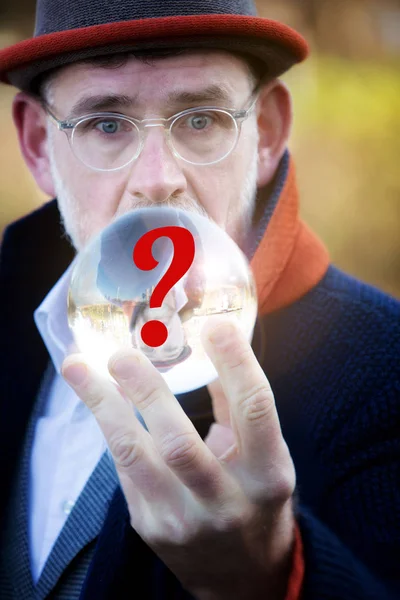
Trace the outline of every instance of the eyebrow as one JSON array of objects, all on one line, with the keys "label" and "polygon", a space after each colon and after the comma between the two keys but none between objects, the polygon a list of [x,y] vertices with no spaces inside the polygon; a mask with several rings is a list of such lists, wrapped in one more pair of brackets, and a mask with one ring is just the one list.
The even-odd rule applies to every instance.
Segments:
[{"label": "eyebrow", "polygon": [[112,110],[116,108],[124,108],[129,109],[134,103],[134,99],[126,95],[114,94],[108,94],[106,95],[99,95],[84,97],[77,101],[74,105],[70,113],[70,119],[92,113],[101,111]]},{"label": "eyebrow", "polygon": [[[132,109],[138,105],[137,96],[132,97],[121,94],[108,94],[83,97],[73,106],[69,116],[70,119],[96,112],[109,111],[124,109]],[[169,108],[178,107],[182,108],[188,105],[199,105],[205,103],[223,103],[229,105],[232,103],[231,95],[227,89],[218,85],[212,85],[202,90],[196,91],[183,90],[170,93],[164,102],[165,107]]]},{"label": "eyebrow", "polygon": [[193,104],[207,102],[211,103],[214,102],[218,102],[231,103],[232,101],[231,95],[227,89],[218,85],[212,85],[202,90],[196,91],[180,91],[172,92],[168,97],[166,101],[167,105],[186,104]]}]

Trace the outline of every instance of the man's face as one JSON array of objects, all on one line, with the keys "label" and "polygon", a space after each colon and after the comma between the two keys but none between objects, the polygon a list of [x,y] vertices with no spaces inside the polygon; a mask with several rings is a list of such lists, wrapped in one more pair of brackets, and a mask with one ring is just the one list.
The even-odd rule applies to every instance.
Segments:
[{"label": "man's face", "polygon": [[[49,142],[48,147],[53,182],[66,230],[77,250],[82,248],[91,237],[117,217],[137,207],[169,204],[206,214],[240,243],[250,225],[255,201],[257,174],[257,148],[258,138],[256,117],[253,113],[243,124],[238,144],[232,153],[219,163],[207,166],[192,165],[173,155],[161,127],[146,128],[144,147],[139,157],[129,165],[117,171],[103,172],[94,171],[82,164],[73,154],[66,135],[49,120]],[[140,119],[159,117],[167,118],[182,110],[203,105],[239,109],[248,107],[252,91],[248,68],[239,58],[224,52],[194,54],[158,59],[149,64],[133,58],[118,68],[107,68],[80,63],[64,68],[51,85],[50,106],[60,120],[73,116],[75,106],[84,100],[96,99],[116,96],[125,97],[124,103],[106,101],[101,110],[120,113]],[[219,87],[227,99],[214,100],[202,95],[211,86]],[[196,102],[190,103],[184,98],[183,93],[200,95]],[[96,111],[86,109],[85,114]]]}]

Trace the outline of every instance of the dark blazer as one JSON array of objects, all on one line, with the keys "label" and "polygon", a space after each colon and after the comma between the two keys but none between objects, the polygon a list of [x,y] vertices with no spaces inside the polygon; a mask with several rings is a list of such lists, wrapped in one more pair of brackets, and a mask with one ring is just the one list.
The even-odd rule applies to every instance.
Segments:
[{"label": "dark blazer", "polygon": [[[303,593],[304,600],[384,600],[400,596],[400,304],[385,294],[348,276],[331,266],[321,282],[298,302],[264,317],[257,324],[254,346],[274,392],[283,431],[296,467],[298,504],[297,515],[304,545],[306,571]],[[61,234],[58,211],[54,201],[8,228],[1,248],[0,277],[1,360],[0,365],[0,519],[4,514],[27,424],[40,381],[49,358],[33,320],[33,312],[73,258],[73,251]],[[160,599],[190,598],[176,579],[130,527],[127,508],[122,492],[118,487],[111,503],[81,595],[82,600],[114,600],[120,598]],[[194,402],[200,398],[209,399],[205,388],[191,393]],[[197,422],[198,430],[204,435],[209,424]]]}]

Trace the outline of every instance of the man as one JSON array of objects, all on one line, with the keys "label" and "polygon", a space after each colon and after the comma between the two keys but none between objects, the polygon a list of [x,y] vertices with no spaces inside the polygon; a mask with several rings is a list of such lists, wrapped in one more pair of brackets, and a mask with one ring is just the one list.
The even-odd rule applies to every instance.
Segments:
[{"label": "man", "polygon": [[[2,248],[2,416],[1,420],[2,494],[1,598],[192,598],[212,600],[305,599],[380,599],[399,597],[400,500],[399,303],[333,268],[321,244],[299,219],[294,167],[286,149],[292,117],[289,92],[277,77],[307,55],[303,38],[281,24],[258,18],[251,0],[82,2],[65,5],[39,0],[36,37],[0,53],[1,79],[21,87],[12,107],[22,153],[40,188],[56,198],[66,231],[77,251],[116,217],[138,207],[170,204],[206,213],[241,245],[251,260],[257,283],[259,314],[252,349],[237,330],[220,321],[204,331],[204,343],[220,377],[211,387],[174,398],[150,363],[137,351],[118,353],[108,365],[120,388],[94,375],[77,354],[67,357],[70,340],[64,309],[72,251],[58,230],[58,210],[53,202],[7,229]],[[173,124],[177,120],[189,134],[183,141]],[[148,431],[135,419],[130,403],[140,412]]]}]

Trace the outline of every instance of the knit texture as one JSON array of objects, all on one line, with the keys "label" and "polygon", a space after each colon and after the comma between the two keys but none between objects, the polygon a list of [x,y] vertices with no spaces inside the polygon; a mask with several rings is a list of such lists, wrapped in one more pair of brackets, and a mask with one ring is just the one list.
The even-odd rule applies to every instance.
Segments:
[{"label": "knit texture", "polygon": [[63,0],[37,0],[37,15],[35,31],[35,36],[47,34],[68,29],[74,29],[121,21],[177,16],[184,16],[204,14],[231,14],[251,16],[256,16],[256,9],[253,0],[164,0],[157,2],[153,0],[125,0],[121,2],[106,0],[92,0],[88,3],[81,0],[71,0],[67,3]]},{"label": "knit texture", "polygon": [[35,600],[44,599],[51,592],[53,598],[71,600],[78,599],[89,567],[94,554],[98,536],[101,530],[115,490],[119,484],[114,466],[106,451],[101,458],[87,482],[53,547],[36,587],[36,593]]},{"label": "knit texture", "polygon": [[98,535],[102,528],[112,497],[119,482],[114,466],[107,452],[104,453],[87,482],[52,549],[36,585],[32,579],[30,563],[29,537],[28,533],[29,507],[28,488],[31,450],[36,423],[44,407],[55,372],[51,362],[43,379],[28,428],[22,459],[12,495],[7,518],[7,529],[0,553],[0,591],[2,600],[43,600],[50,595],[53,600],[78,600],[88,569],[93,558]]},{"label": "knit texture", "polygon": [[264,368],[275,394],[284,436],[287,441],[296,466],[299,509],[301,527],[305,551],[306,573],[305,598],[386,598],[385,593],[373,579],[373,573],[395,591],[394,598],[400,595],[398,564],[400,545],[400,303],[381,292],[331,267],[319,285],[297,303],[264,318],[266,349]]},{"label": "knit texture", "polygon": [[30,556],[28,527],[29,511],[28,484],[31,452],[36,423],[46,400],[54,374],[54,368],[51,364],[45,371],[39,389],[28,426],[16,476],[11,490],[10,499],[7,509],[3,534],[3,542],[0,547],[0,596],[2,600],[30,600],[34,598],[34,583],[32,578],[29,558]]},{"label": "knit texture", "polygon": [[23,89],[31,89],[34,78],[46,71],[90,57],[123,52],[145,51],[150,49],[219,49],[247,54],[258,59],[264,66],[266,77],[276,77],[307,57],[308,53],[308,45],[300,35],[285,25],[266,19],[228,14],[224,15],[211,14],[206,16],[200,15],[155,18],[140,20],[120,21],[51,33],[26,40],[0,51],[0,81],[12,84]]},{"label": "knit texture", "polygon": [[308,55],[308,45],[301,35],[282,23],[259,17],[253,0],[164,0],[157,2],[150,0],[72,0],[67,3],[62,0],[38,0],[34,37],[0,51],[0,81],[14,85],[24,90],[37,91],[35,79],[47,71],[86,58],[122,52],[166,48],[190,49],[213,48],[249,54],[264,65],[265,76],[277,77]]}]

